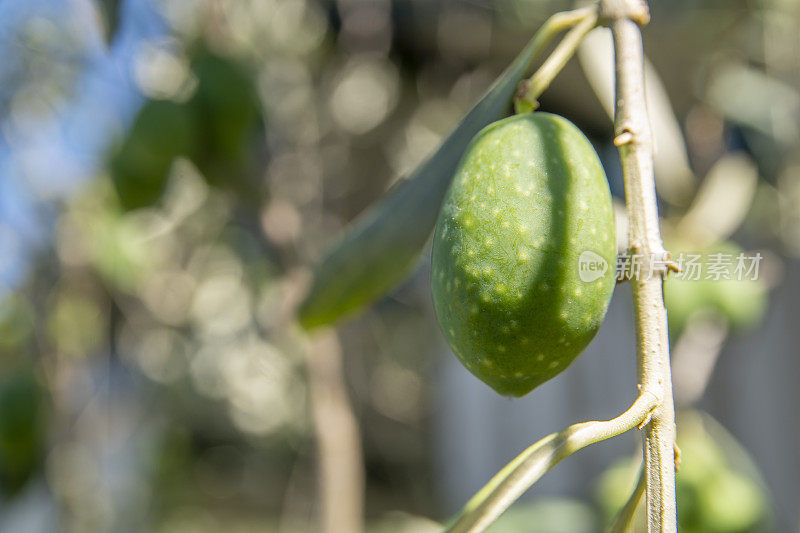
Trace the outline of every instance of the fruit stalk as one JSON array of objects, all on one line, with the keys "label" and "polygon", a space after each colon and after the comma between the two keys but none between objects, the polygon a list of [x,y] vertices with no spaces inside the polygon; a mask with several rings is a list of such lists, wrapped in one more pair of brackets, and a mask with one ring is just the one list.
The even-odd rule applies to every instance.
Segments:
[{"label": "fruit stalk", "polygon": [[547,59],[529,79],[523,81],[520,85],[514,104],[516,113],[532,111],[538,108],[538,99],[544,91],[572,57],[585,36],[596,27],[598,20],[598,7],[596,3],[574,11],[583,17],[569,31]]},{"label": "fruit stalk", "polygon": [[[614,41],[616,81],[615,143],[619,148],[624,178],[629,228],[630,254],[641,257],[649,267],[651,257],[663,263],[667,258],[660,235],[653,168],[653,145],[645,95],[642,35],[639,25],[646,24],[649,16],[646,2],[638,0],[601,0],[601,16],[611,29]],[[638,379],[640,389],[653,392],[660,400],[646,429],[644,444],[645,476],[648,532],[675,532],[677,528],[675,496],[675,427],[668,340],[667,317],[663,299],[664,268],[648,271],[643,268],[639,275],[632,277],[637,340]]]}]

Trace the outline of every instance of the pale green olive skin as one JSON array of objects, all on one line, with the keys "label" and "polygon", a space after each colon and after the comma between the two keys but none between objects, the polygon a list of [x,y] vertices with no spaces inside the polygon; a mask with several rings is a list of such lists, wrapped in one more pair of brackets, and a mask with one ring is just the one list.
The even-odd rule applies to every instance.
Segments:
[{"label": "pale green olive skin", "polygon": [[613,207],[608,182],[597,154],[588,140],[571,122],[557,115],[536,112],[516,115],[489,125],[476,136],[464,154],[442,207],[434,235],[431,284],[436,314],[448,342],[461,362],[475,375],[503,395],[520,397],[561,372],[580,354],[595,335],[603,320],[615,285],[616,249]]}]

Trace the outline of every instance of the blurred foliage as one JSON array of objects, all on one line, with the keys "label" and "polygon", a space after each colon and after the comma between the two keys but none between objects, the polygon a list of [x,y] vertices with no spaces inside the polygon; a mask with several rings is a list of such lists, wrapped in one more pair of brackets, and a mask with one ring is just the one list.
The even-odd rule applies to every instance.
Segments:
[{"label": "blurred foliage", "polygon": [[592,533],[601,529],[594,509],[588,503],[574,500],[547,498],[539,498],[534,503],[514,506],[501,516],[487,531],[491,533]]},{"label": "blurred foliage", "polygon": [[35,311],[29,300],[20,294],[12,294],[0,300],[0,350],[8,356],[25,350],[35,327]]},{"label": "blurred foliage", "polygon": [[[680,416],[678,443],[680,450],[680,468],[677,475],[678,523],[680,531],[692,533],[752,533],[770,530],[770,499],[763,480],[752,460],[731,435],[707,414],[696,412],[682,412]],[[639,468],[628,461],[612,466],[603,476],[598,486],[597,495],[607,521],[611,520],[624,503],[635,484]],[[633,522],[632,532],[646,531],[644,514],[641,503]]]},{"label": "blurred foliage", "polygon": [[[768,290],[763,277],[753,279],[754,273],[739,276],[734,273],[737,256],[745,252],[733,243],[722,243],[707,248],[672,246],[668,247],[675,258],[683,254],[699,254],[707,262],[716,254],[723,258],[731,258],[725,272],[726,278],[715,279],[706,272],[702,273],[695,279],[689,275],[683,278],[672,275],[667,278],[664,285],[665,302],[669,315],[669,324],[671,333],[676,336],[682,331],[689,322],[697,318],[699,314],[710,313],[728,321],[734,328],[745,328],[752,327],[759,323],[766,311],[767,305]],[[691,267],[684,266],[685,272]]]},{"label": "blurred foliage", "polygon": [[255,126],[260,115],[254,82],[241,65],[212,53],[205,49],[199,49],[191,62],[191,71],[195,78],[192,97],[185,103],[166,100],[150,100],[140,110],[132,126],[112,158],[111,165],[112,179],[123,207],[129,209],[151,206],[159,200],[164,192],[172,163],[180,156],[187,157],[195,164],[203,177],[213,186],[233,188],[247,204],[263,201],[263,195],[252,179],[248,179],[251,169],[246,166],[253,160]]},{"label": "blurred foliage", "polygon": [[29,367],[22,367],[18,369],[5,372],[0,383],[0,489],[5,496],[10,496],[20,491],[40,465],[44,452],[45,406],[44,392]]},{"label": "blurred foliage", "polygon": [[99,6],[101,9],[104,20],[106,40],[109,44],[113,41],[119,27],[120,19],[120,9],[122,0],[99,0]]},{"label": "blurred foliage", "polygon": [[[102,2],[106,29],[71,2],[18,2],[16,18],[9,15],[1,85],[0,237],[4,263],[24,272],[0,293],[0,521],[15,512],[40,517],[49,509],[59,522],[44,530],[103,531],[313,531],[316,483],[302,340],[293,326],[293,313],[310,280],[308,269],[355,218],[403,176],[423,162],[550,14],[568,6],[567,1],[421,2],[406,0],[359,2],[300,0],[185,0]],[[740,217],[710,243],[750,250],[769,248],[773,265],[800,255],[800,138],[797,134],[799,8],[791,2],[738,2],[730,11],[713,2],[656,2],[646,41],[684,131],[692,169],[706,183],[716,162],[731,149],[747,151],[759,176]],[[448,513],[434,479],[436,456],[431,420],[435,409],[437,335],[424,270],[342,329],[348,384],[362,428],[367,472],[367,519],[375,531],[424,531]],[[733,461],[701,439],[699,446],[687,443],[682,498],[689,517],[727,532],[762,515],[770,499],[743,472],[710,475],[711,493],[692,480],[692,456],[706,450],[726,473]],[[733,324],[758,324],[769,289],[782,281],[774,275],[760,284],[672,287],[671,315],[678,329],[699,309],[724,314]],[[569,67],[542,98],[543,108],[572,118],[601,147],[610,147],[611,125],[577,69]],[[519,506],[494,527],[498,532],[526,530],[524,523],[552,524],[575,532],[589,527],[592,504],[558,500]],[[676,242],[688,237],[679,228],[685,205],[664,209]],[[715,513],[720,501],[745,500],[727,525]],[[115,83],[108,99],[80,100],[110,79]],[[4,246],[24,239],[33,260],[16,265],[17,248]],[[615,193],[622,194],[611,161],[609,172]],[[725,193],[714,213],[733,205]],[[413,245],[415,255],[427,236],[421,231]],[[148,33],[145,43],[131,40],[135,32]],[[150,8],[160,19],[135,17]],[[722,190],[733,190],[723,171]],[[107,73],[131,73],[120,81]]]},{"label": "blurred foliage", "polygon": [[195,152],[197,143],[195,138],[197,127],[194,115],[187,106],[168,101],[149,101],[141,110],[112,163],[112,177],[121,202],[126,209],[133,209],[152,205],[159,200],[165,189],[168,173],[174,159],[180,155],[188,155]]},{"label": "blurred foliage", "polygon": [[[212,185],[238,187],[243,187],[251,169],[243,168],[243,160],[256,144],[253,137],[260,112],[254,81],[245,71],[242,66],[205,50],[196,51],[192,63],[192,71],[198,80],[194,94],[187,104],[195,118],[196,130],[199,140],[190,154],[201,172]],[[250,190],[239,189],[245,199],[251,193],[259,193],[258,189]],[[258,196],[260,202],[264,197]]]}]

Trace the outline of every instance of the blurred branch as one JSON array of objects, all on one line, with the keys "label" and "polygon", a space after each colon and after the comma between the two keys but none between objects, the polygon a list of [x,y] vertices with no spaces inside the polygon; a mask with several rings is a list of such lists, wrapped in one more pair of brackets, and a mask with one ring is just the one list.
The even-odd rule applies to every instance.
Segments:
[{"label": "blurred branch", "polygon": [[363,507],[364,473],[359,427],[348,398],[343,374],[341,346],[334,330],[324,329],[312,336],[308,347],[307,360],[312,413],[318,451],[320,501],[322,508],[322,533],[360,532],[363,528]]},{"label": "blurred branch", "polygon": [[[661,78],[653,65],[645,56],[644,60],[645,78],[645,90],[653,138],[655,179],[660,198],[670,203],[683,206],[689,201],[696,186],[696,179],[690,166],[684,137],[681,127]],[[613,122],[614,114],[614,74],[613,41],[610,33],[604,28],[590,32],[582,42],[577,53],[584,74],[602,106]]]},{"label": "blurred branch", "polygon": [[675,233],[683,237],[691,237],[693,243],[704,246],[725,240],[740,226],[749,211],[756,193],[758,178],[758,170],[754,162],[745,153],[733,153],[722,156],[709,171],[687,212],[676,225]]},{"label": "blurred branch", "polygon": [[[640,25],[649,22],[649,12],[646,2],[639,0],[601,0],[602,15],[610,27],[614,41],[616,81],[615,142],[618,147],[622,165],[629,224],[630,252],[650,259],[667,257],[660,235],[653,166],[653,143],[644,86],[644,55]],[[660,400],[647,427],[644,445],[648,532],[677,532],[675,480],[675,428],[669,352],[667,317],[663,297],[663,278],[665,271],[645,273],[632,280],[636,327],[639,388],[656,393]]]},{"label": "blurred branch", "polygon": [[794,86],[764,72],[743,63],[731,63],[718,68],[713,72],[703,98],[718,112],[735,123],[751,128],[773,139],[784,148],[793,149],[800,141],[800,132],[796,126],[800,116],[800,92]]},{"label": "blurred branch", "polygon": [[560,432],[548,436],[531,446],[506,466],[479,492],[467,503],[457,519],[446,531],[452,533],[474,533],[484,531],[515,501],[533,484],[560,461],[587,446],[594,443],[611,438],[646,423],[659,402],[656,396],[648,391],[643,391],[630,408],[618,417],[608,421],[594,421],[575,424]]},{"label": "blurred branch", "polygon": [[635,487],[625,504],[615,517],[608,532],[611,533],[625,533],[629,528],[645,490],[646,484],[646,479],[643,465],[642,464]]},{"label": "blurred branch", "polygon": [[701,316],[688,321],[685,329],[676,342],[673,349],[673,371],[676,388],[676,401],[681,405],[690,405],[701,398],[705,391],[729,331],[728,323],[723,319],[712,316]]},{"label": "blurred branch", "polygon": [[535,110],[538,106],[537,100],[574,54],[584,37],[598,24],[598,6],[594,4],[568,13],[575,18],[575,24],[556,47],[547,59],[530,78],[521,82],[519,90],[515,98],[515,109],[517,113]]}]

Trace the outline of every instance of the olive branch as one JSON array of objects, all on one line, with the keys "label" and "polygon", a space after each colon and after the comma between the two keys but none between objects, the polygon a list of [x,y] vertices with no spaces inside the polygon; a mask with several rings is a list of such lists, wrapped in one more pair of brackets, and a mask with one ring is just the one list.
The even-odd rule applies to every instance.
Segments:
[{"label": "olive branch", "polygon": [[644,391],[629,409],[616,418],[606,421],[593,421],[575,424],[560,432],[549,435],[528,448],[499,472],[490,482],[467,503],[462,512],[446,531],[453,533],[469,533],[483,531],[491,524],[534,483],[563,459],[591,444],[605,440],[647,423],[653,412],[659,405],[658,398],[648,391]]},{"label": "olive branch", "polygon": [[[663,300],[662,282],[666,269],[646,279],[632,279],[636,328],[639,396],[630,408],[618,417],[608,421],[576,424],[537,442],[512,461],[469,501],[446,531],[454,533],[482,532],[543,475],[563,459],[589,445],[618,435],[636,427],[645,430],[643,449],[644,463],[641,479],[612,526],[612,531],[625,531],[643,492],[646,496],[648,532],[677,532],[675,497],[675,429],[667,331],[667,318]],[[643,0],[602,0],[596,4],[580,10],[554,15],[539,31],[550,33],[554,20],[571,20],[572,27],[548,58],[530,78],[521,82],[514,105],[518,112],[534,110],[538,105],[536,100],[575,52],[584,36],[599,24],[609,26],[613,35],[616,77],[615,144],[619,149],[625,186],[631,252],[668,258],[660,237],[653,167],[653,146],[644,85],[644,57],[640,27],[649,21],[648,7]]]}]

